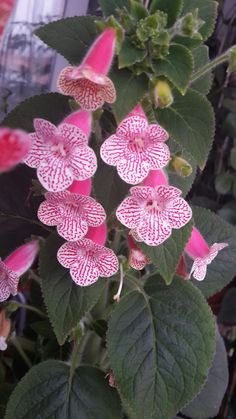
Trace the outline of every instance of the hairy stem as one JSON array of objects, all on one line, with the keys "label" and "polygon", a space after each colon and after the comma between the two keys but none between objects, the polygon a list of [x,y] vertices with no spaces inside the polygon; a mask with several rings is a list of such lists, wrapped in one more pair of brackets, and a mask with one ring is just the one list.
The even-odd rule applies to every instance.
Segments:
[{"label": "hairy stem", "polygon": [[193,82],[200,78],[219,65],[223,63],[228,61],[230,56],[231,48],[229,50],[217,57],[213,60],[198,70],[192,75],[191,82]]}]

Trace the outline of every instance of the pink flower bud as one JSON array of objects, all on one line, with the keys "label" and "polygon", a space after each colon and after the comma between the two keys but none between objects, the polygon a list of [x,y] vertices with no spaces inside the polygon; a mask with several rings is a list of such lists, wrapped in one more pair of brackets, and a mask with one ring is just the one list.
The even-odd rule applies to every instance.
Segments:
[{"label": "pink flower bud", "polygon": [[27,155],[31,147],[31,142],[29,138],[28,134],[23,131],[19,130],[12,130],[8,128],[0,128],[0,173],[6,172],[13,168],[14,166],[23,161],[23,160]]},{"label": "pink flower bud", "polygon": [[5,265],[13,271],[19,276],[23,275],[30,268],[34,261],[39,251],[39,244],[37,240],[34,240],[19,247],[4,260]]}]

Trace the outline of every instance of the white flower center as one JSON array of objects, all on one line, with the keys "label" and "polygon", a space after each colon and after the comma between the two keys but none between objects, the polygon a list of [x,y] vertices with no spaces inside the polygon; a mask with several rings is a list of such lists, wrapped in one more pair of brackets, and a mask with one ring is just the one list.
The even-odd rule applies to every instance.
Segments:
[{"label": "white flower center", "polygon": [[138,137],[134,139],[134,142],[137,147],[141,149],[145,148],[144,147],[144,142],[142,138],[140,137]]},{"label": "white flower center", "polygon": [[146,207],[146,209],[149,210],[155,210],[157,212],[162,212],[163,210],[163,205],[162,203],[157,201],[158,200],[151,199],[147,202]]},{"label": "white flower center", "polygon": [[58,153],[63,157],[67,156],[66,155],[66,151],[64,147],[64,144],[61,142],[60,142],[57,144],[52,146],[51,149],[52,152]]}]

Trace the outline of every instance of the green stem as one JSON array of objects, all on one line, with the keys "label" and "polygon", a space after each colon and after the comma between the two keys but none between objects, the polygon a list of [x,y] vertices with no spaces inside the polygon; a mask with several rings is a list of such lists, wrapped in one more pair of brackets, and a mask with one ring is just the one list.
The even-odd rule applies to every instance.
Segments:
[{"label": "green stem", "polygon": [[231,48],[224,53],[213,60],[201,68],[192,75],[191,82],[193,82],[195,81],[206,74],[217,66],[229,60],[230,54],[230,52]]},{"label": "green stem", "polygon": [[24,304],[14,301],[14,305],[20,308],[24,308],[24,309],[37,313],[40,317],[45,318],[47,319],[47,315],[40,310],[35,307],[34,307],[30,305]]},{"label": "green stem", "polygon": [[18,352],[24,361],[26,365],[27,365],[29,369],[33,366],[30,359],[29,358],[24,351],[22,347],[17,339],[18,338],[15,338],[11,340],[11,342],[15,347]]},{"label": "green stem", "polygon": [[72,383],[73,377],[75,370],[77,367],[79,361],[80,351],[80,341],[78,338],[74,341],[73,346],[73,348],[70,361],[70,371],[69,380],[68,393],[68,397],[69,399]]}]

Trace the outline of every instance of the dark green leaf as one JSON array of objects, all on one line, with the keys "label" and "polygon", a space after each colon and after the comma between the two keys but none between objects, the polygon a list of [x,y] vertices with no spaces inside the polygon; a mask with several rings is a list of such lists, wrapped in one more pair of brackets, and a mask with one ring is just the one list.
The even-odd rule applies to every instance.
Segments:
[{"label": "dark green leaf", "polygon": [[205,382],[214,353],[215,345],[215,326],[211,311],[200,292],[187,281],[176,278],[169,287],[157,275],[149,279],[144,287],[131,292],[122,299],[115,309],[110,320],[107,339],[108,345],[108,352],[111,364],[120,393],[130,407],[135,412],[136,418],[149,419],[163,418],[170,419],[189,401],[199,392]]},{"label": "dark green leaf", "polygon": [[232,185],[233,180],[233,176],[229,173],[225,173],[222,173],[216,176],[215,181],[215,185],[216,191],[220,194],[226,194],[230,192]]},{"label": "dark green leaf", "polygon": [[104,15],[107,16],[109,16],[113,14],[116,15],[116,12],[117,10],[125,7],[128,10],[130,10],[130,1],[128,0],[99,0],[100,5]]},{"label": "dark green leaf", "polygon": [[143,60],[146,54],[146,51],[144,50],[139,49],[134,46],[128,38],[125,38],[125,39],[122,45],[119,55],[119,68],[122,68],[127,67]]},{"label": "dark green leaf", "polygon": [[181,11],[183,4],[183,0],[152,0],[150,7],[150,13],[154,13],[156,10],[160,10],[168,14],[168,27],[173,25],[177,19],[181,12]]},{"label": "dark green leaf", "polygon": [[235,147],[231,149],[230,154],[230,164],[232,168],[236,170],[236,147]]},{"label": "dark green leaf", "polygon": [[131,15],[138,21],[147,17],[148,15],[148,11],[146,7],[140,2],[135,0],[131,0],[130,9]]},{"label": "dark green leaf", "polygon": [[210,0],[184,0],[183,4],[182,15],[184,15],[189,12],[193,12],[194,10],[198,9],[199,17],[201,19],[205,22],[199,31],[203,38],[203,40],[206,40],[212,33],[214,29],[216,19],[217,15],[217,10],[218,4],[216,1]]},{"label": "dark green leaf", "polygon": [[236,323],[236,288],[234,287],[226,291],[226,292],[221,303],[220,311],[218,317],[218,323],[220,323],[227,326],[230,325],[234,326]]},{"label": "dark green leaf", "polygon": [[11,127],[9,128],[20,128],[30,132],[34,131],[33,124],[33,118],[41,118],[46,119],[55,124],[57,124],[67,115],[71,112],[68,101],[69,97],[56,93],[50,93],[44,94],[38,96],[34,96],[24,101],[14,108],[5,118],[0,125]]},{"label": "dark green leaf", "polygon": [[110,73],[110,77],[115,85],[117,93],[117,99],[113,107],[116,117],[118,122],[122,120],[134,107],[137,103],[141,100],[148,89],[148,80],[147,75],[143,74],[139,76],[135,76],[131,71],[124,69],[122,70],[114,70]]},{"label": "dark green leaf", "polygon": [[[208,46],[204,45],[200,45],[199,47],[193,49],[192,52],[194,60],[194,73],[201,68],[206,65],[209,61],[209,50]],[[202,94],[206,95],[209,93],[213,79],[212,73],[208,71],[208,73],[201,77],[191,84],[191,88],[192,88]]]},{"label": "dark green leaf", "polygon": [[215,121],[212,106],[208,100],[197,92],[189,89],[184,97],[176,91],[174,95],[174,103],[169,108],[156,110],[156,117],[159,123],[167,130],[174,140],[190,153],[198,164],[203,168],[207,159],[210,150],[212,145],[215,127]]},{"label": "dark green leaf", "polygon": [[171,237],[162,244],[156,247],[152,246],[148,246],[144,243],[140,243],[140,247],[142,248],[146,255],[148,255],[167,284],[170,284],[172,280],[175,273],[178,262],[190,237],[192,230],[192,222],[190,221],[187,225],[182,228],[178,230],[173,230]]},{"label": "dark green leaf", "polygon": [[236,260],[235,256],[236,252],[236,229],[231,225],[222,220],[221,218],[210,211],[199,207],[193,207],[193,215],[196,226],[207,242],[210,246],[215,243],[225,242],[229,244],[229,246],[219,252],[217,256],[207,268],[207,273],[205,279],[202,281],[193,280],[194,285],[198,287],[207,298],[218,292],[228,284],[232,280],[235,275],[236,269]]},{"label": "dark green leaf", "polygon": [[116,391],[110,387],[105,379],[103,372],[95,368],[84,366],[79,367],[75,370],[74,375],[70,377],[70,367],[62,362],[50,360],[52,361],[46,361],[32,368],[21,381],[11,395],[7,408],[5,419],[25,419],[40,418],[73,419],[77,418],[82,419],[121,419],[121,411],[119,399]]},{"label": "dark green leaf", "polygon": [[35,33],[38,37],[48,45],[66,58],[72,65],[79,64],[97,35],[95,23],[94,22],[98,17],[86,16],[77,16],[58,20],[47,24],[37,29]]},{"label": "dark green leaf", "polygon": [[59,343],[63,344],[71,331],[78,323],[83,315],[95,305],[104,288],[104,284],[103,280],[100,280],[93,285],[88,287],[80,287],[73,282],[68,269],[63,268],[57,261],[57,252],[59,247],[64,241],[55,234],[49,237],[40,254],[40,275],[42,279],[42,289],[50,320]]},{"label": "dark green leaf", "polygon": [[181,45],[172,44],[169,49],[169,54],[162,60],[158,60],[154,62],[153,67],[156,76],[160,76],[162,75],[168,78],[182,94],[185,94],[190,81],[190,79],[193,69],[193,57],[190,51],[185,47]]},{"label": "dark green leaf", "polygon": [[187,406],[182,411],[185,415],[194,419],[199,419],[212,418],[218,415],[221,404],[223,398],[228,384],[228,369],[227,354],[225,348],[224,342],[217,329],[216,340],[216,350],[211,368],[210,368],[208,377],[204,387],[198,396]]}]

